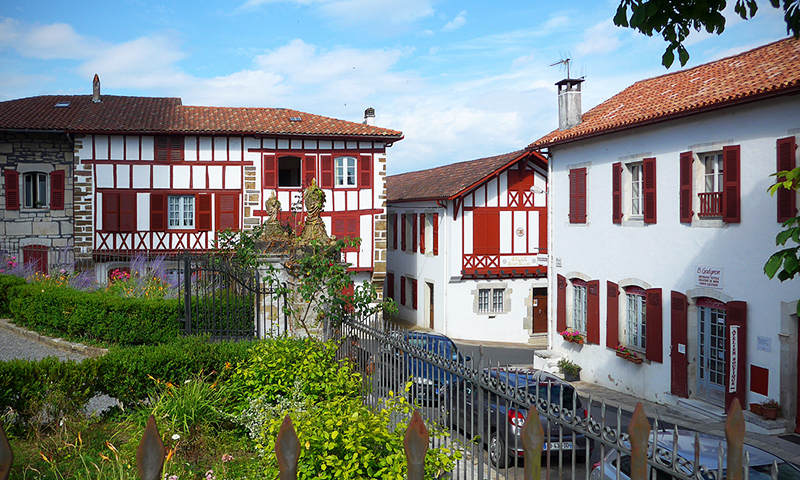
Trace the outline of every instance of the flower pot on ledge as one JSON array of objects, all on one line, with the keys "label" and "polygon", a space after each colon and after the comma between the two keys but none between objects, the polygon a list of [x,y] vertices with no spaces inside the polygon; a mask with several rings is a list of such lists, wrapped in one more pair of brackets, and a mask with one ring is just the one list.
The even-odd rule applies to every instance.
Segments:
[{"label": "flower pot on ledge", "polygon": [[641,364],[643,360],[642,358],[638,357],[634,357],[618,352],[616,352],[616,356],[617,356],[635,364]]}]

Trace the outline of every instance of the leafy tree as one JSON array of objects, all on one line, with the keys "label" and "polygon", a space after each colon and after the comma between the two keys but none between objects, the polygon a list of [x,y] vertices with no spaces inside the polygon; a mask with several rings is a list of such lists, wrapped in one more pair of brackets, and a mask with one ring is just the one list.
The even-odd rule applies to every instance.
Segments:
[{"label": "leafy tree", "polygon": [[[781,282],[794,278],[800,271],[800,215],[787,219],[783,224],[784,229],[776,235],[776,245],[784,246],[791,240],[795,245],[781,250],[773,254],[765,264],[764,271],[767,276],[772,279],[776,275]],[[800,167],[791,170],[779,172],[773,175],[779,179],[776,183],[770,187],[769,191],[772,196],[781,188],[785,188],[795,192],[800,190]],[[798,302],[797,313],[800,317],[800,302]]]},{"label": "leafy tree", "polygon": [[[668,45],[662,57],[662,64],[668,68],[673,64],[677,52],[681,66],[685,65],[689,58],[689,53],[683,44],[692,29],[696,31],[704,29],[709,33],[720,34],[724,31],[726,21],[722,13],[727,4],[727,0],[621,0],[614,18],[614,23],[619,26],[632,28],[648,36],[658,33],[662,35]],[[773,7],[783,9],[788,32],[800,39],[800,0],[768,0]],[[758,9],[757,0],[736,0],[734,10],[744,21],[754,17]]]}]

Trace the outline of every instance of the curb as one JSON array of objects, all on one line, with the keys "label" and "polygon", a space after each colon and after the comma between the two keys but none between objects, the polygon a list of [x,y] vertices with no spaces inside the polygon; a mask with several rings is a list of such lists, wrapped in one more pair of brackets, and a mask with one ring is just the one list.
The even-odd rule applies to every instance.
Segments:
[{"label": "curb", "polygon": [[77,353],[90,357],[97,357],[105,355],[108,351],[108,349],[98,347],[88,346],[81,343],[72,342],[59,338],[48,337],[16,325],[9,319],[0,319],[0,329],[6,330],[34,341],[66,352]]}]

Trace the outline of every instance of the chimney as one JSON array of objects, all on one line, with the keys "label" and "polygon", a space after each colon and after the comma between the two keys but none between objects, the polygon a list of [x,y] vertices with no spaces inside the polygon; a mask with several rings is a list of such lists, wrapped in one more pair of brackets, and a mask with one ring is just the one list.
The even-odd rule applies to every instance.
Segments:
[{"label": "chimney", "polygon": [[584,80],[583,78],[577,79],[572,79],[568,78],[555,83],[558,87],[558,114],[559,130],[565,130],[581,124],[581,84]]},{"label": "chimney", "polygon": [[93,92],[92,101],[95,103],[99,103],[101,102],[100,93],[100,82],[99,77],[96,73],[93,80]]},{"label": "chimney", "polygon": [[375,112],[374,108],[370,107],[365,110],[363,124],[365,125],[374,126],[375,124]]}]

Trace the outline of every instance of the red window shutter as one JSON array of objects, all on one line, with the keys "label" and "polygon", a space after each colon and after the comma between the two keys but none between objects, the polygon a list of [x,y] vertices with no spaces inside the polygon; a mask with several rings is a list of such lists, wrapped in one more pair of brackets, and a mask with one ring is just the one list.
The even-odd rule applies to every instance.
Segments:
[{"label": "red window shutter", "polygon": [[412,214],[412,252],[417,252],[417,220],[418,216],[416,213]]},{"label": "red window shutter", "polygon": [[367,156],[363,155],[359,157],[359,188],[372,188],[372,155]]},{"label": "red window shutter", "polygon": [[586,342],[593,344],[600,344],[599,301],[599,279],[587,282],[587,335]]},{"label": "red window shutter", "polygon": [[312,182],[316,177],[316,157],[313,155],[305,155],[303,161],[303,166],[302,164],[303,172],[302,185],[306,187],[310,186]]},{"label": "red window shutter", "polygon": [[166,195],[159,193],[152,193],[150,197],[150,231],[165,231],[167,228],[167,214]]},{"label": "red window shutter", "polygon": [[13,170],[5,169],[4,172],[5,177],[6,201],[6,210],[20,210],[19,180],[19,173]]},{"label": "red window shutter", "polygon": [[426,249],[425,240],[425,222],[426,216],[424,213],[419,215],[419,250],[421,254],[424,254]]},{"label": "red window shutter", "polygon": [[557,326],[556,324],[557,333],[565,331],[567,327],[566,324],[566,278],[559,274],[557,277],[557,293],[556,320]]},{"label": "red window shutter", "polygon": [[278,187],[277,177],[277,161],[275,155],[264,155],[264,163],[263,180],[264,188],[274,189]]},{"label": "red window shutter", "polygon": [[[796,145],[794,136],[777,140],[777,171],[787,171],[795,168]],[[783,188],[781,188],[776,192],[777,200],[777,221],[782,223],[796,215],[796,199],[797,195],[795,191]],[[778,181],[785,180],[784,176],[778,179]]]},{"label": "red window shutter", "polygon": [[620,224],[622,219],[622,191],[621,187],[622,167],[621,161],[612,165],[612,222],[616,224]]},{"label": "red window shutter", "polygon": [[155,160],[159,162],[168,162],[170,158],[169,159],[170,145],[170,137],[166,136],[156,136],[155,139]]},{"label": "red window shutter", "polygon": [[723,193],[722,197],[723,211],[723,221],[729,223],[740,223],[740,152],[740,145],[723,147]]},{"label": "red window shutter", "polygon": [[[516,196],[519,190],[520,178],[520,172],[517,167],[513,167],[507,171],[507,179],[509,196]],[[519,201],[521,204],[521,199]]]},{"label": "red window shutter", "polygon": [[181,136],[170,136],[170,149],[169,156],[171,162],[181,161],[185,158],[183,157],[184,149],[184,138]]},{"label": "red window shutter", "polygon": [[406,251],[406,241],[407,235],[406,214],[401,214],[401,249],[402,251]]},{"label": "red window shutter", "polygon": [[[337,215],[332,218],[332,222],[331,233],[336,236],[338,240],[355,240],[360,238],[360,217],[357,215],[344,215]],[[344,247],[341,251],[358,251],[358,245]]]},{"label": "red window shutter", "polygon": [[119,194],[119,232],[133,232],[137,231],[137,214],[136,216],[137,193],[128,192]]},{"label": "red window shutter", "polygon": [[229,229],[234,231],[239,230],[238,199],[238,194],[232,193],[222,193],[217,195],[217,222],[219,231]]},{"label": "red window shutter", "polygon": [[433,255],[438,255],[438,250],[439,240],[438,236],[439,226],[438,217],[438,213],[432,213],[432,222],[433,232],[432,230]]},{"label": "red window shutter", "polygon": [[680,223],[691,223],[693,215],[692,207],[693,193],[692,185],[693,181],[693,173],[692,169],[693,153],[689,151],[680,154],[679,178],[680,182],[679,201]]},{"label": "red window shutter", "polygon": [[397,239],[398,235],[397,227],[398,223],[398,218],[396,214],[392,216],[392,248],[396,250],[398,245]]},{"label": "red window shutter", "polygon": [[387,273],[385,285],[386,290],[386,299],[394,299],[394,273]]},{"label": "red window shutter", "polygon": [[610,348],[615,348],[619,342],[619,289],[617,284],[609,281],[607,283],[607,316],[606,335],[607,337],[606,346]]},{"label": "red window shutter", "polygon": [[412,293],[412,308],[417,311],[418,305],[418,283],[417,279],[412,279],[411,281]]},{"label": "red window shutter", "polygon": [[51,198],[50,199],[50,209],[55,210],[63,210],[65,201],[65,171],[61,170],[54,170],[50,175]]},{"label": "red window shutter", "polygon": [[[725,398],[726,412],[730,410],[733,399],[738,398],[741,405],[745,405],[745,396],[748,389],[746,383],[746,375],[747,359],[746,355],[747,335],[747,306],[745,301],[732,301],[727,303],[726,326],[725,362],[726,368],[726,391]],[[738,352],[738,360],[735,366],[731,369],[731,352],[734,348]],[[724,164],[723,175],[728,166]]]},{"label": "red window shutter", "polygon": [[656,158],[645,158],[643,161],[643,195],[644,217],[644,223],[649,224],[655,224],[657,219],[657,213],[656,202],[657,198],[656,191]]},{"label": "red window shutter", "polygon": [[325,155],[321,157],[321,188],[333,188],[334,179],[333,164],[333,159],[331,155]]},{"label": "red window shutter", "polygon": [[120,231],[119,219],[120,205],[120,193],[104,193],[102,198],[103,202],[102,214],[103,216],[103,231],[112,232],[116,232]]},{"label": "red window shutter", "polygon": [[211,194],[197,194],[197,229],[203,231],[208,231],[212,230],[212,198]]},{"label": "red window shutter", "polygon": [[688,398],[688,359],[687,355],[688,327],[687,323],[688,315],[688,303],[686,295],[672,290],[671,295],[671,316],[670,320],[671,336],[671,393],[679,397]]},{"label": "red window shutter", "polygon": [[405,306],[406,302],[406,278],[405,276],[401,276],[400,281],[400,304]]},{"label": "red window shutter", "polygon": [[662,317],[662,292],[660,288],[655,289],[647,289],[645,293],[646,299],[646,336],[645,357],[652,362],[663,363],[663,340]]},{"label": "red window shutter", "polygon": [[477,255],[490,255],[499,253],[500,232],[499,223],[500,216],[498,211],[475,210],[473,213],[473,253]]},{"label": "red window shutter", "polygon": [[587,169],[584,168],[570,170],[569,179],[570,177],[570,223],[577,224],[582,223],[586,223],[586,181]]}]

